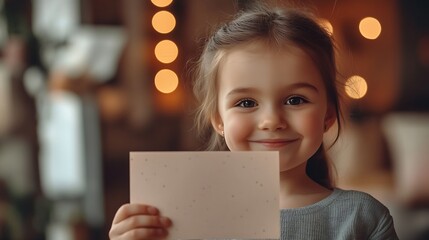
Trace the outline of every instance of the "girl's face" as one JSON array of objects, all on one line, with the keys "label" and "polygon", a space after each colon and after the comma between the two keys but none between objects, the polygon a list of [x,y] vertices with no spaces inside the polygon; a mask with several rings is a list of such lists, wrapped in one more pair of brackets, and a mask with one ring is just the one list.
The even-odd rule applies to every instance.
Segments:
[{"label": "girl's face", "polygon": [[231,151],[255,151],[274,150],[280,152],[280,171],[289,170],[304,163],[315,153],[322,143],[324,132],[335,122],[335,111],[328,106],[325,88],[320,74],[310,57],[302,50],[296,47],[290,47],[279,50],[271,48],[260,42],[257,42],[234,48],[226,54],[219,68],[218,83],[218,117],[212,119],[213,126],[218,133],[224,133],[226,143]]}]

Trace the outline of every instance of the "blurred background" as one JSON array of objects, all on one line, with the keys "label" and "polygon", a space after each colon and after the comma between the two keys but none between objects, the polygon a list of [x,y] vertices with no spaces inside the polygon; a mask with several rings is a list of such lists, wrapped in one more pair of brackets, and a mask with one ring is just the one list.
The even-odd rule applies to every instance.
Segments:
[{"label": "blurred background", "polygon": [[[238,10],[248,7],[252,0],[125,0],[0,0],[0,239],[65,240],[106,239],[115,212],[123,204],[129,202],[129,151],[185,151],[200,150],[202,145],[194,135],[192,110],[195,106],[190,89],[191,67],[200,50],[205,36],[212,28]],[[343,84],[344,114],[345,121],[340,138],[329,151],[336,170],[336,183],[340,188],[361,190],[370,193],[389,207],[394,218],[396,229],[401,239],[429,239],[429,1],[409,0],[332,0],[316,1],[293,1],[294,5],[312,10],[335,39],[338,51],[339,81]],[[275,0],[281,4],[290,2]]]}]

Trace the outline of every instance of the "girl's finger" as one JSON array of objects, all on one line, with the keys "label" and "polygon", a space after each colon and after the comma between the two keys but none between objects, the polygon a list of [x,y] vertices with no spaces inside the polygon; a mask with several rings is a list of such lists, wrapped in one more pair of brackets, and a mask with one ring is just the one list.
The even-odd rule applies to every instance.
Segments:
[{"label": "girl's finger", "polygon": [[134,229],[145,228],[166,228],[170,226],[171,225],[171,221],[167,218],[158,216],[141,215],[139,216],[133,216],[126,219],[114,225],[112,233],[117,234],[115,235],[120,235]]},{"label": "girl's finger", "polygon": [[147,228],[168,227],[169,227],[171,223],[170,219],[166,218],[167,217],[153,216],[145,215],[141,215],[139,216],[133,216],[128,218],[117,224],[116,224],[118,227],[123,225],[126,229],[143,228],[141,227]]},{"label": "girl's finger", "polygon": [[140,204],[124,204],[117,211],[113,220],[113,224],[119,223],[125,219],[129,218],[130,216],[139,215],[158,215],[159,213],[158,209],[154,207],[148,205]]}]

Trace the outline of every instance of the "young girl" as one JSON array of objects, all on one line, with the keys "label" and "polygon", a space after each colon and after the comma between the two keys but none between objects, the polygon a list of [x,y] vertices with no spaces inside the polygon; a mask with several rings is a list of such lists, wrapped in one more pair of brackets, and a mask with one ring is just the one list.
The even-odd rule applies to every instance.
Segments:
[{"label": "young girl", "polygon": [[[340,190],[331,185],[328,163],[322,141],[325,133],[337,121],[339,126],[340,114],[336,82],[336,70],[333,45],[330,35],[311,17],[296,10],[259,7],[239,13],[234,19],[217,30],[207,42],[199,62],[199,66],[194,91],[200,103],[197,116],[198,129],[209,136],[209,150],[253,151],[268,150],[280,152],[280,179],[281,239],[397,239],[392,219],[387,208],[367,194],[361,192]],[[116,212],[110,232],[110,239],[149,239],[165,237],[173,222],[165,216],[161,216],[156,207],[137,204],[125,204]]]}]

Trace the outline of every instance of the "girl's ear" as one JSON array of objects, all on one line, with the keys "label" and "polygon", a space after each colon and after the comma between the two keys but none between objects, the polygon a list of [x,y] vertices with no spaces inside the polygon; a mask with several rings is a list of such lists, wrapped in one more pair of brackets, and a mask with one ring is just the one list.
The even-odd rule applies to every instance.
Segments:
[{"label": "girl's ear", "polygon": [[220,114],[217,114],[211,117],[211,123],[215,131],[219,134],[223,136],[224,128],[223,122],[220,116],[218,115]]},{"label": "girl's ear", "polygon": [[337,118],[337,114],[334,107],[331,105],[329,105],[327,111],[325,118],[324,125],[324,131],[326,132],[332,127],[335,122]]}]

